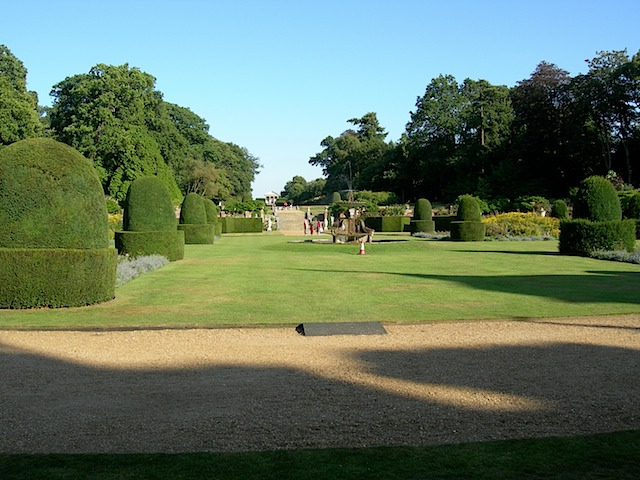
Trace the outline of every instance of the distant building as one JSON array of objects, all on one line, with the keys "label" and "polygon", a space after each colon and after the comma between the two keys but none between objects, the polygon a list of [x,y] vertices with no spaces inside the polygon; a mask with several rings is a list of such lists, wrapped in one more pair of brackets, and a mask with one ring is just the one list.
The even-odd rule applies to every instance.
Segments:
[{"label": "distant building", "polygon": [[264,194],[264,196],[265,204],[268,205],[275,206],[277,199],[278,201],[279,195],[276,193],[271,191]]}]

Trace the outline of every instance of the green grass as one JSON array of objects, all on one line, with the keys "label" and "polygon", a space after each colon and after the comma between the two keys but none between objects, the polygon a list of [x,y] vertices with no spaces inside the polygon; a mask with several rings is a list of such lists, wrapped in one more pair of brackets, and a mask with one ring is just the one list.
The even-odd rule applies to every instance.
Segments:
[{"label": "green grass", "polygon": [[517,318],[640,313],[640,265],[559,255],[554,241],[465,243],[416,239],[403,235],[387,237],[405,241],[366,245],[366,256],[358,255],[359,245],[316,244],[277,235],[226,235],[214,245],[186,245],[185,260],[172,263],[157,271],[145,275],[117,289],[115,300],[94,306],[78,308],[0,311],[0,328],[23,327],[67,327],[184,326],[233,325],[293,325],[303,322],[357,321],[420,322],[444,320]]},{"label": "green grass", "polygon": [[533,439],[425,447],[381,447],[361,449],[335,449],[234,453],[154,454],[102,455],[0,455],[0,478],[7,480],[29,479],[66,480],[90,479],[95,480],[158,480],[205,479],[209,480],[256,479],[266,480],[297,479],[319,480],[328,479],[535,479],[640,479],[640,432],[620,432],[609,434],[564,438]]}]

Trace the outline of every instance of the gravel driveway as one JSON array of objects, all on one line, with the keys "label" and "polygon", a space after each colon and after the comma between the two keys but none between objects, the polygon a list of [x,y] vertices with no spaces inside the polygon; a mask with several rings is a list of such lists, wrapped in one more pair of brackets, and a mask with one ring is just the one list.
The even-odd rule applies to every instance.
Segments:
[{"label": "gravel driveway", "polygon": [[413,325],[385,325],[388,335],[308,337],[297,334],[293,328],[258,328],[110,331],[0,331],[0,453],[41,453],[246,451],[317,447],[355,447],[379,445],[415,445],[602,432],[640,428],[640,315],[617,316],[508,321],[455,322]]}]

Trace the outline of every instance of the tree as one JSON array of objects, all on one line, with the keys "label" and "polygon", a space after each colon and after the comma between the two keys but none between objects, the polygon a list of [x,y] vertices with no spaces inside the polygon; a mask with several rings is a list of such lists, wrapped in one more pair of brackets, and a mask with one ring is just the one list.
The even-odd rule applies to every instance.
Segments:
[{"label": "tree", "polygon": [[42,132],[38,111],[38,99],[36,93],[27,91],[26,82],[27,71],[22,62],[4,45],[0,45],[0,146],[10,144],[23,139],[40,136]]},{"label": "tree", "polygon": [[321,166],[326,177],[326,187],[327,191],[340,190],[368,189],[381,170],[382,160],[391,147],[384,141],[387,134],[378,122],[376,114],[371,111],[360,118],[354,118],[347,120],[358,129],[348,129],[336,138],[329,136],[322,140],[321,145],[324,149],[309,160],[310,165]]},{"label": "tree", "polygon": [[301,176],[294,176],[290,181],[285,184],[284,188],[281,193],[281,196],[286,198],[294,202],[294,203],[298,203],[299,198],[304,192],[307,187],[307,181]]},{"label": "tree", "polygon": [[94,162],[99,173],[105,192],[118,200],[123,200],[131,182],[141,176],[156,175],[164,182],[175,204],[182,198],[172,171],[165,163],[157,141],[151,133],[150,127],[162,114],[162,96],[155,88],[155,78],[135,68],[131,68],[126,64],[118,67],[100,64],[91,69],[89,73],[69,77],[54,86],[51,95],[55,98],[50,112],[51,128],[58,139],[74,147]]}]

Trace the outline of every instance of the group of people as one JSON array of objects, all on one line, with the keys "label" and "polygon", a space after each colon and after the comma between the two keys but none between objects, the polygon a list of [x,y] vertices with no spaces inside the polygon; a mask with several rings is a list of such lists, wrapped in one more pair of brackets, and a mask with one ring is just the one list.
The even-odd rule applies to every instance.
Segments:
[{"label": "group of people", "polygon": [[307,234],[314,235],[314,233],[319,235],[324,233],[322,222],[319,220],[315,221],[312,219],[310,220],[306,218],[304,220],[304,235],[309,235]]}]

